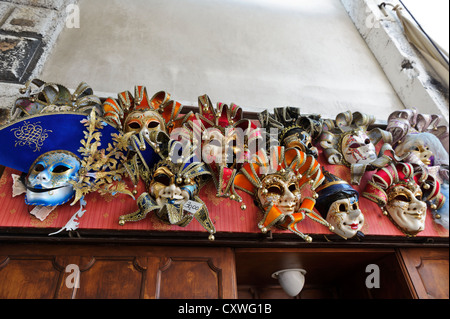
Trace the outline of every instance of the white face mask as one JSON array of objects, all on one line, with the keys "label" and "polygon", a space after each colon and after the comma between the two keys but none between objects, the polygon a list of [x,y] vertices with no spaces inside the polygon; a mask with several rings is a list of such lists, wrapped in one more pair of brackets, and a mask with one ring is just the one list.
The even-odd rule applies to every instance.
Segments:
[{"label": "white face mask", "polygon": [[433,154],[430,148],[427,144],[427,141],[422,138],[423,134],[408,134],[404,139],[395,149],[395,153],[399,156],[405,155],[409,152],[415,155],[418,159],[428,166],[434,164],[432,162],[433,158]]},{"label": "white face mask", "polygon": [[353,164],[368,164],[372,162],[377,159],[377,156],[375,147],[366,133],[359,130],[353,133],[345,135],[342,140],[342,153],[344,158],[348,163]]},{"label": "white face mask", "polygon": [[386,209],[390,217],[396,225],[408,234],[413,235],[425,229],[425,221],[427,210],[427,206],[425,202],[421,200],[422,196],[422,192],[417,184],[412,191],[404,186],[398,185],[393,188],[388,195],[389,199],[386,205]]},{"label": "white face mask", "polygon": [[351,238],[355,236],[357,232],[361,230],[364,224],[364,216],[359,208],[358,200],[354,197],[352,198],[347,198],[336,200],[330,207],[328,211],[326,220],[334,227],[334,232],[339,235],[345,238]]},{"label": "white face mask", "polygon": [[297,212],[301,204],[301,195],[296,176],[292,170],[287,170],[284,174],[279,172],[274,174],[267,175],[262,181],[262,188],[259,189],[257,194],[260,202],[263,207],[272,204],[278,208],[283,214],[291,214]]}]

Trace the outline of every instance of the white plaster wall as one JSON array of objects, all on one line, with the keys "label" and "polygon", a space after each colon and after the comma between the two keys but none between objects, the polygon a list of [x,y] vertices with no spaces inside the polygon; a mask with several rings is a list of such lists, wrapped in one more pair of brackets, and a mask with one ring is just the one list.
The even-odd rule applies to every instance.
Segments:
[{"label": "white plaster wall", "polygon": [[74,88],[82,81],[86,81],[100,94],[116,96],[117,92],[133,89],[135,85],[145,85],[150,93],[165,89],[176,99],[196,106],[198,96],[207,93],[213,102],[235,103],[252,112],[279,106],[299,106],[304,113],[321,113],[324,117],[332,118],[341,111],[358,110],[376,115],[383,122],[392,111],[404,108],[381,68],[357,30],[339,0],[292,1],[242,0],[80,0],[80,28],[64,29],[43,69],[41,79]]}]

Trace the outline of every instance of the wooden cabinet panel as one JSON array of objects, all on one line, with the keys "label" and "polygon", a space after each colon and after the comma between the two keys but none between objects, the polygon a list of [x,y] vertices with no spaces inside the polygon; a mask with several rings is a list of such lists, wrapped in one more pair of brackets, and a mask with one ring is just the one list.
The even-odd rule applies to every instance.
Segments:
[{"label": "wooden cabinet panel", "polygon": [[146,258],[139,259],[134,257],[116,258],[97,258],[93,258],[87,267],[80,268],[80,287],[77,291],[76,298],[110,298],[114,299],[123,298],[129,298],[134,299],[139,298],[143,298],[144,287],[146,276]]},{"label": "wooden cabinet panel", "polygon": [[157,297],[162,299],[171,298],[191,298],[195,299],[204,298],[215,298],[213,299],[223,298],[221,285],[222,279],[222,270],[215,266],[212,258],[191,258],[187,257],[179,258],[168,258],[167,261],[160,270],[158,274],[159,278],[159,291]]},{"label": "wooden cabinet panel", "polygon": [[449,253],[448,249],[436,249],[414,248],[402,248],[400,251],[405,267],[412,285],[415,291],[417,298],[424,299],[449,299]]},{"label": "wooden cabinet panel", "polygon": [[[114,299],[125,298],[131,299],[146,298],[236,298],[235,268],[233,251],[229,248],[195,248],[131,246],[99,246],[30,245],[12,245],[0,247],[0,298],[110,298]],[[79,271],[79,286],[74,285],[69,276],[74,276],[74,271],[67,271],[67,266],[75,266]]]},{"label": "wooden cabinet panel", "polygon": [[6,257],[4,256],[0,258],[0,299],[13,298],[27,299],[30,298],[34,299],[39,298],[53,298],[56,288],[60,281],[63,268],[57,264],[55,257],[42,257],[24,258]]}]

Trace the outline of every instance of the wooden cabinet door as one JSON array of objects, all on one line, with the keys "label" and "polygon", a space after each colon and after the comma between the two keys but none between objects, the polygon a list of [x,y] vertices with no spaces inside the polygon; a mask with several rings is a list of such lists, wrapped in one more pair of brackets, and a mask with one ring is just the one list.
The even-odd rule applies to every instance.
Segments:
[{"label": "wooden cabinet door", "polygon": [[429,248],[402,248],[400,251],[405,267],[417,298],[424,299],[449,299],[449,250],[446,248],[441,249]]},{"label": "wooden cabinet door", "polygon": [[[212,299],[223,298],[237,298],[234,255],[231,248],[129,246],[73,245],[10,245],[0,247],[0,299],[9,298],[81,298],[85,299],[106,298],[118,299],[123,298],[132,299],[143,298],[182,299],[208,298]],[[74,280],[75,269],[79,273],[78,282]]]}]

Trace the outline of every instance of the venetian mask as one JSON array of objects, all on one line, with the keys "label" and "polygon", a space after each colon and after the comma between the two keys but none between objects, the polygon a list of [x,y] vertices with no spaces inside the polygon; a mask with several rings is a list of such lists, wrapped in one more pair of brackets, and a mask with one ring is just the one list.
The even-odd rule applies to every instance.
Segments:
[{"label": "venetian mask", "polygon": [[[437,139],[435,136],[429,133],[418,133],[416,134],[409,134],[404,137],[401,143],[400,143],[395,147],[395,151],[398,156],[403,156],[409,153],[414,156],[423,163],[428,166],[434,166],[434,155],[431,150],[432,146],[428,143],[432,140],[429,139]],[[440,145],[439,139],[436,144],[435,142],[433,145]]]},{"label": "venetian mask", "polygon": [[360,232],[364,224],[364,216],[359,208],[359,203],[357,197],[347,198],[338,200],[332,203],[328,211],[326,220],[334,227],[334,232],[344,238],[352,238]]},{"label": "venetian mask", "polygon": [[437,168],[439,177],[448,181],[448,170],[449,156],[445,146],[447,142],[449,129],[447,125],[441,125],[440,123],[443,119],[442,115],[432,114],[426,114],[418,113],[416,109],[406,109],[391,113],[388,118],[387,130],[392,133],[393,139],[392,144],[397,155],[403,158],[402,161],[419,165],[426,166],[428,170]]},{"label": "venetian mask", "polygon": [[217,190],[216,196],[228,197],[232,199],[240,200],[239,196],[231,191],[231,187],[234,177],[239,169],[250,158],[250,154],[258,147],[262,147],[257,143],[262,140],[261,131],[254,122],[242,118],[243,112],[239,106],[233,103],[229,105],[218,102],[215,108],[207,95],[203,95],[198,97],[199,109],[199,113],[195,113],[194,117],[184,123],[184,128],[189,138],[195,140],[194,144],[200,144],[202,160],[206,163],[212,173],[212,177]]},{"label": "venetian mask", "polygon": [[[324,156],[326,157],[329,164],[343,164],[350,168],[351,172],[351,184],[359,185],[362,177],[366,171],[384,167],[394,160],[398,160],[395,155],[391,146],[392,134],[379,128],[375,128],[368,131],[369,126],[375,122],[375,117],[363,113],[346,111],[337,115],[335,120],[324,120],[324,130],[320,138]],[[379,142],[383,142],[378,153],[376,153],[376,146]]]},{"label": "venetian mask", "polygon": [[420,188],[417,184],[409,185],[410,186],[399,185],[392,188],[388,195],[388,201],[385,207],[387,212],[394,223],[403,229],[408,233],[415,234],[425,229],[425,220],[427,212],[427,205],[422,199],[422,192]]},{"label": "venetian mask", "polygon": [[133,132],[144,137],[148,140],[150,139],[150,133],[153,131],[165,131],[165,124],[164,120],[158,112],[151,110],[137,110],[130,113],[125,120],[124,125],[124,129],[125,133],[129,132]]},{"label": "venetian mask", "polygon": [[410,163],[399,163],[396,165],[393,164],[376,172],[367,185],[363,196],[379,204],[382,208],[383,214],[389,217],[392,222],[403,232],[409,236],[414,236],[425,228],[425,222],[427,211],[427,203],[437,202],[429,205],[438,210],[442,205],[444,201],[443,196],[440,192],[440,184],[436,178],[430,174],[419,165]]},{"label": "venetian mask", "polygon": [[191,180],[190,178],[183,178],[176,175],[171,171],[170,166],[164,166],[164,165],[156,168],[154,172],[148,189],[151,196],[161,208],[160,213],[157,215],[171,224],[178,224],[182,223],[185,216],[183,210],[183,206],[188,200],[193,199],[198,192],[198,186],[195,180]]},{"label": "venetian mask", "polygon": [[282,214],[287,215],[298,211],[301,203],[301,195],[297,176],[293,170],[286,170],[282,173],[272,174],[266,176],[262,181],[262,188],[258,189],[257,195],[262,207],[267,207],[272,204],[278,207]]},{"label": "venetian mask", "polygon": [[195,155],[190,153],[193,149],[188,145],[182,146],[181,142],[174,140],[170,140],[168,153],[167,157],[157,163],[153,168],[147,189],[148,193],[144,193],[137,199],[139,210],[130,214],[119,216],[119,224],[123,225],[127,222],[133,221],[134,222],[144,219],[149,212],[155,212],[156,216],[162,221],[171,225],[175,225],[183,227],[188,225],[195,218],[210,234],[209,239],[214,240],[215,228],[211,220],[206,206],[198,196],[199,190],[209,178],[211,174],[203,162],[199,161]]},{"label": "venetian mask", "polygon": [[[268,231],[273,226],[289,230],[308,242],[313,241],[311,237],[302,233],[298,228],[298,224],[307,216],[317,222],[332,229],[331,225],[313,210],[317,196],[315,190],[323,181],[324,177],[320,169],[320,165],[313,157],[302,152],[295,148],[286,149],[280,146],[272,148],[269,154],[262,150],[255,154],[249,162],[244,165],[234,179],[234,187],[253,195],[263,215],[258,225],[263,233]],[[304,188],[307,184],[311,188]],[[245,209],[245,204],[240,208]]]},{"label": "venetian mask", "polygon": [[62,151],[53,151],[40,155],[30,169],[26,181],[26,189],[27,187],[25,202],[30,205],[53,206],[60,205],[70,200],[74,195],[73,185],[69,182],[75,180],[78,175],[80,167],[80,161],[75,155]]},{"label": "venetian mask", "polygon": [[313,145],[313,141],[322,133],[322,121],[319,115],[314,114],[310,115],[301,115],[299,108],[293,107],[281,107],[279,108],[275,108],[273,114],[271,114],[266,110],[259,114],[258,117],[262,127],[266,130],[268,144],[275,145],[280,145],[289,148],[296,148],[305,153],[312,155],[317,159],[318,153],[317,148]]},{"label": "venetian mask", "polygon": [[327,171],[324,172],[325,182],[317,190],[318,197],[315,207],[322,215],[334,228],[333,232],[346,239],[356,237],[354,236],[363,237],[361,230],[364,224],[365,219],[359,207],[359,193],[347,182]]},{"label": "venetian mask", "polygon": [[344,135],[341,141],[341,148],[343,156],[346,162],[352,164],[368,164],[372,162],[377,159],[375,147],[371,140],[365,131],[360,130],[356,130],[351,133]]}]

